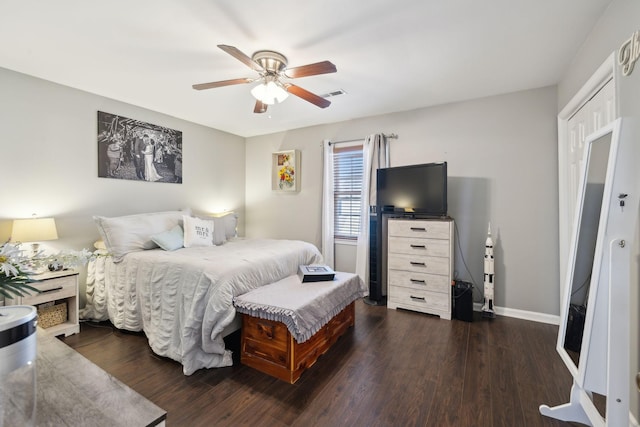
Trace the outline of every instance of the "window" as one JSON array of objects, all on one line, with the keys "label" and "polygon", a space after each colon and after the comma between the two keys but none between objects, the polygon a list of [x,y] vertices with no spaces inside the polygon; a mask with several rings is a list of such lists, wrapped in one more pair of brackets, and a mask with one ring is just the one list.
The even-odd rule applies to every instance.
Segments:
[{"label": "window", "polygon": [[363,166],[363,157],[362,144],[357,146],[339,147],[334,147],[334,238],[339,239],[356,240],[359,234],[360,224],[360,215],[362,202]]}]

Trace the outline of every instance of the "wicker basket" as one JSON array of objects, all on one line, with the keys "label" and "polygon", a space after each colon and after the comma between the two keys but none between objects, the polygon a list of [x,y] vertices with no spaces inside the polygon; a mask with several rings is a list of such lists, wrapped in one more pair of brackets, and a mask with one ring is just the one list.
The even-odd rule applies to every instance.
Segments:
[{"label": "wicker basket", "polygon": [[38,307],[38,326],[46,329],[47,328],[61,324],[67,321],[67,302],[62,302],[51,306],[42,308]]}]

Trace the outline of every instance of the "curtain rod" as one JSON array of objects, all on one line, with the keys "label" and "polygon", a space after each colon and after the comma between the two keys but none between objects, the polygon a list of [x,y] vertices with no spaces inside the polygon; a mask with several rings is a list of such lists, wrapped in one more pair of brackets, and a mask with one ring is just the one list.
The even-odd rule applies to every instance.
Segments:
[{"label": "curtain rod", "polygon": [[[333,145],[336,144],[353,142],[360,141],[364,140],[366,138],[358,138],[360,139],[356,139],[337,141],[329,141],[329,145]],[[392,134],[383,134],[383,136],[389,139],[398,139],[398,135],[394,133],[390,133]]]}]

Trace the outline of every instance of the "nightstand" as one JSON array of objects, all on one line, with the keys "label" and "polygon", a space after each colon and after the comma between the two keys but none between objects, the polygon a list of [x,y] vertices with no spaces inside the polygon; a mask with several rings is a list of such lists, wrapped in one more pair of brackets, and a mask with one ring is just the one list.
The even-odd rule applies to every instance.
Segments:
[{"label": "nightstand", "polygon": [[22,297],[16,297],[4,300],[7,305],[28,305],[35,306],[49,302],[55,302],[57,303],[66,302],[67,306],[67,320],[60,324],[47,328],[47,332],[53,336],[62,335],[68,336],[79,332],[78,299],[78,272],[74,270],[71,269],[67,270],[50,272],[29,276],[38,282],[28,283],[42,292],[36,293]]}]

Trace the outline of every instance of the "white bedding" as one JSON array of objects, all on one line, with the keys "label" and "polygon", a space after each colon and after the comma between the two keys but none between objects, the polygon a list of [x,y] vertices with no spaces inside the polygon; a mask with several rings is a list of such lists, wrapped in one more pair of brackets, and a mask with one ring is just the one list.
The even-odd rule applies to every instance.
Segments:
[{"label": "white bedding", "polygon": [[189,375],[201,368],[230,366],[232,362],[230,351],[226,350],[221,332],[235,317],[233,297],[297,273],[298,265],[321,263],[323,258],[315,246],[301,241],[257,239],[237,239],[220,246],[184,248],[170,252],[157,249],[129,253],[119,263],[115,263],[108,257],[100,257],[89,266],[87,285],[87,306],[81,313],[82,319],[110,320],[117,328],[134,331],[144,330],[154,353],[182,362],[184,374]]}]

